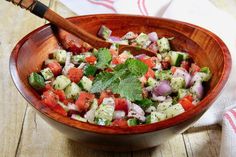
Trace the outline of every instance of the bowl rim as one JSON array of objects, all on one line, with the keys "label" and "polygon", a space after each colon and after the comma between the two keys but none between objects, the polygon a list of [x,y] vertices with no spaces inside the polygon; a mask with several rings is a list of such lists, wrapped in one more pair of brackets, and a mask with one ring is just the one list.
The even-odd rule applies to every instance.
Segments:
[{"label": "bowl rim", "polygon": [[[84,122],[77,121],[72,119],[68,117],[63,116],[57,113],[45,106],[41,104],[39,100],[36,96],[32,94],[30,90],[25,87],[20,78],[18,73],[17,66],[17,61],[18,53],[23,44],[33,35],[50,27],[51,23],[46,24],[34,30],[22,38],[16,45],[12,51],[10,56],[9,67],[11,77],[17,89],[20,93],[27,101],[33,108],[48,118],[63,125],[88,132],[92,132],[100,134],[125,135],[123,134],[137,134],[148,133],[168,128],[173,127],[202,113],[212,104],[219,94],[222,89],[225,85],[228,79],[231,70],[232,62],[230,53],[227,47],[223,41],[215,34],[206,29],[196,25],[185,22],[180,21],[171,19],[154,17],[146,17],[138,15],[118,14],[94,14],[90,15],[77,16],[66,18],[72,21],[78,18],[98,16],[108,17],[112,16],[131,17],[148,18],[150,19],[161,20],[178,23],[203,31],[213,38],[220,46],[223,53],[223,59],[226,64],[224,64],[223,70],[219,81],[209,94],[202,99],[197,106],[192,109],[172,118],[162,121],[150,124],[146,124],[129,127],[124,127],[124,128],[112,126],[101,126]],[[39,109],[36,105],[42,106]],[[29,98],[30,94],[33,97]]]}]

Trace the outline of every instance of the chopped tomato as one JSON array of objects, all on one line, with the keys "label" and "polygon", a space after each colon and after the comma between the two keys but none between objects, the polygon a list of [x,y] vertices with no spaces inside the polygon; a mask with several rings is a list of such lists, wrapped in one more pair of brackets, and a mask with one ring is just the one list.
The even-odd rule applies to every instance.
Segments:
[{"label": "chopped tomato", "polygon": [[115,65],[120,64],[122,63],[122,61],[118,55],[117,57],[113,57],[112,60],[112,64],[117,64]]},{"label": "chopped tomato", "polygon": [[44,90],[46,91],[50,91],[48,90],[53,91],[54,91],[53,87],[49,84],[46,84]]},{"label": "chopped tomato", "polygon": [[86,112],[89,108],[91,104],[92,103],[94,98],[95,98],[95,95],[90,93],[85,92],[81,92],[76,102],[77,103],[75,103],[78,108],[78,111],[81,112]]},{"label": "chopped tomato", "polygon": [[187,99],[191,102],[193,101],[193,96],[191,95],[187,95],[183,97]]},{"label": "chopped tomato", "polygon": [[104,91],[103,92],[102,91],[98,100],[98,104],[100,105],[103,101],[104,98],[114,97],[113,93],[112,92],[108,92]]},{"label": "chopped tomato", "polygon": [[85,60],[87,63],[91,64],[95,64],[95,63],[97,59],[95,56],[88,56],[90,57],[86,57]]},{"label": "chopped tomato", "polygon": [[186,70],[188,71],[190,67],[189,64],[189,62],[187,61],[182,61],[180,66]]},{"label": "chopped tomato", "polygon": [[59,97],[51,91],[47,91],[43,92],[42,98],[42,102],[46,105],[52,109],[56,106],[59,99]]},{"label": "chopped tomato", "polygon": [[172,66],[171,69],[171,73],[174,74],[177,68],[178,67]]},{"label": "chopped tomato", "polygon": [[200,67],[194,63],[192,63],[190,69],[189,70],[192,76],[193,75],[195,74],[195,73],[200,71]]},{"label": "chopped tomato", "polygon": [[108,68],[104,70],[107,72],[112,72],[114,70],[110,68]]},{"label": "chopped tomato", "polygon": [[53,112],[54,111],[64,116],[67,116],[67,112],[59,105],[57,105],[53,108]]},{"label": "chopped tomato", "polygon": [[68,72],[68,78],[73,82],[78,83],[81,79],[83,76],[83,70],[78,68],[72,67],[74,68],[70,68]]},{"label": "chopped tomato", "polygon": [[181,104],[185,111],[186,111],[194,107],[194,106],[190,100],[189,101],[190,97],[185,97],[179,100],[180,105]]},{"label": "chopped tomato", "polygon": [[128,126],[128,124],[126,120],[124,119],[117,119],[113,121],[111,125],[113,126],[126,127]]},{"label": "chopped tomato", "polygon": [[150,57],[152,58],[145,58],[141,59],[142,62],[146,64],[149,68],[151,68],[155,67],[155,57]]},{"label": "chopped tomato", "polygon": [[126,99],[122,98],[116,98],[115,101],[115,110],[121,110],[125,112],[127,116],[128,112],[128,105]]},{"label": "chopped tomato", "polygon": [[148,68],[148,70],[146,74],[145,75],[145,76],[147,79],[151,77],[151,78],[155,78],[155,72],[150,68]]},{"label": "chopped tomato", "polygon": [[87,77],[92,81],[93,81],[95,77],[90,75],[90,76]]},{"label": "chopped tomato", "polygon": [[60,74],[62,70],[62,68],[60,64],[58,62],[54,61],[52,63],[51,61],[48,65],[47,63],[48,69],[49,67],[52,72],[53,72],[54,76],[56,76]]},{"label": "chopped tomato", "polygon": [[59,100],[63,102],[65,99],[66,101],[66,96],[63,90],[54,90],[54,92],[59,98]]},{"label": "chopped tomato", "polygon": [[161,61],[162,68],[165,70],[169,69],[170,65],[171,66],[169,61],[162,60],[164,61]]}]

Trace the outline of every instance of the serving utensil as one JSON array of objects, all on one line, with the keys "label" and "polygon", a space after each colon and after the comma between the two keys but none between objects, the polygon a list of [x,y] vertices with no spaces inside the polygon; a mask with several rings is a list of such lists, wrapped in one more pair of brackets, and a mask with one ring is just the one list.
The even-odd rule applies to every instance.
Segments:
[{"label": "serving utensil", "polygon": [[[89,44],[93,47],[98,49],[99,48],[107,47],[108,48],[113,44],[111,43],[101,39],[93,35],[66,19],[61,16],[53,11],[45,5],[39,1],[37,0],[6,0],[16,5],[20,6],[20,7],[30,11],[32,13],[41,18],[43,18],[47,20],[53,24],[80,38],[81,39]],[[154,53],[146,49],[141,49],[134,46],[126,45],[119,44],[119,53],[124,52],[122,51],[127,50],[132,53],[138,51],[139,53],[150,54],[148,55],[153,55]]]}]

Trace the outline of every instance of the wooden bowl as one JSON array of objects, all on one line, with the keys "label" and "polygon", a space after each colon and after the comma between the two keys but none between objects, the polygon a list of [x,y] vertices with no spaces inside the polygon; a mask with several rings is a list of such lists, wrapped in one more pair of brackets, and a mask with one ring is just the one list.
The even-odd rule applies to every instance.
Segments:
[{"label": "wooden bowl", "polygon": [[224,86],[228,78],[231,67],[231,59],[229,51],[221,39],[214,34],[200,27],[190,24],[178,21],[167,19],[149,17],[125,15],[103,14],[105,15],[92,15],[69,18],[70,21],[80,26],[89,32],[95,35],[101,25],[105,25],[113,30],[113,35],[121,36],[130,31],[146,33],[156,31],[159,36],[175,37],[171,42],[172,49],[189,52],[195,62],[201,66],[208,66],[211,70],[213,74],[207,89],[205,98],[194,108],[182,114],[170,119],[156,123],[125,128],[111,127],[105,127],[77,121],[71,119],[60,115],[51,110],[40,102],[40,96],[28,83],[27,78],[31,72],[40,70],[43,62],[51,51],[59,47],[58,40],[55,35],[50,24],[45,25],[37,29],[24,37],[16,46],[12,52],[10,59],[10,70],[12,78],[18,90],[23,96],[34,108],[42,118],[46,120],[49,124],[63,133],[71,139],[75,140],[84,145],[99,149],[113,151],[126,151],[137,150],[156,146],[168,140],[172,137],[184,131],[202,115],[214,101]]}]

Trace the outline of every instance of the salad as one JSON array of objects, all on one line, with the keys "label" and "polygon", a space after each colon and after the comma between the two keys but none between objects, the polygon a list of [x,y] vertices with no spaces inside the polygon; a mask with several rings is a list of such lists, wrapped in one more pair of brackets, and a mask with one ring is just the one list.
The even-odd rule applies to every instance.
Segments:
[{"label": "salad", "polygon": [[[170,40],[176,40],[173,38],[159,37],[155,31],[148,34],[142,33],[129,32],[121,37],[112,36],[112,31],[105,26],[101,26],[97,36],[113,43],[109,49],[107,48],[94,49],[85,43],[79,44],[72,40],[67,45],[66,50],[62,49],[58,49],[50,53],[49,58],[45,60],[41,71],[31,73],[28,78],[29,83],[41,96],[42,103],[54,111],[64,116],[80,121],[105,126],[112,126],[125,127],[158,122],[178,115],[192,108],[197,105],[204,95],[204,89],[203,85],[211,79],[211,73],[208,67],[199,67],[187,52],[183,52],[171,50]],[[148,56],[144,54],[134,55],[127,51],[118,54],[119,44],[128,44],[142,48],[148,49],[153,52],[154,56]]]}]

